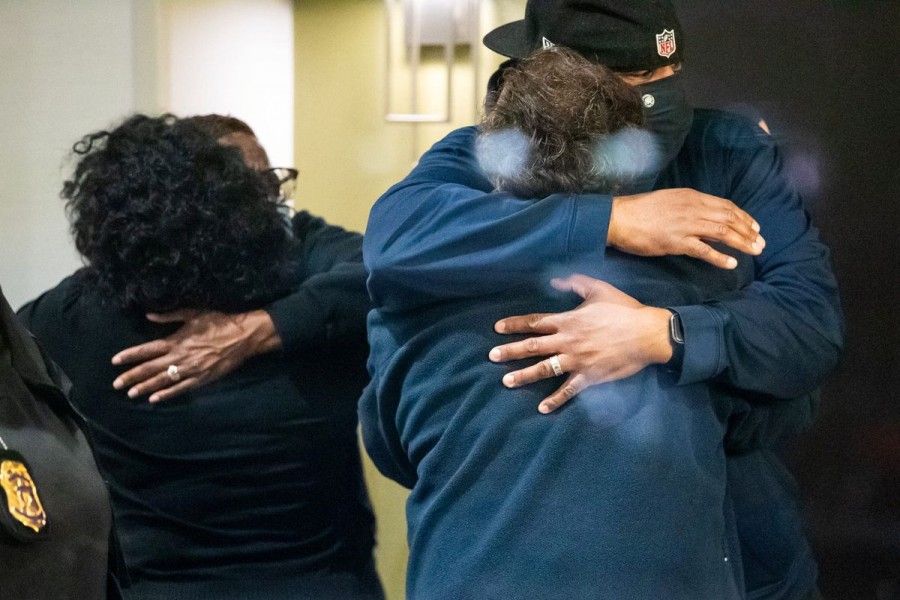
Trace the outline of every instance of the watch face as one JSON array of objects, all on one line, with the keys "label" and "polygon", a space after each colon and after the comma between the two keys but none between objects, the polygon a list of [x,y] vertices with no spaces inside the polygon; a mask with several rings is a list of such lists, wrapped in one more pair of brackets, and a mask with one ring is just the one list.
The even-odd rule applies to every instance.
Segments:
[{"label": "watch face", "polygon": [[670,335],[671,341],[677,344],[683,344],[684,342],[681,320],[680,315],[677,313],[673,312],[670,318]]}]

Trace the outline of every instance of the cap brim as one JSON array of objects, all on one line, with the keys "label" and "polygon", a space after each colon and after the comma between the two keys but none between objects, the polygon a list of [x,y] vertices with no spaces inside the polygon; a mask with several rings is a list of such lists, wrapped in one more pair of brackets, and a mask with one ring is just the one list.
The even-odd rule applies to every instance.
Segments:
[{"label": "cap brim", "polygon": [[483,38],[483,42],[486,47],[493,51],[510,58],[525,58],[531,54],[532,49],[526,37],[526,25],[524,20],[519,20],[503,25],[491,31]]}]

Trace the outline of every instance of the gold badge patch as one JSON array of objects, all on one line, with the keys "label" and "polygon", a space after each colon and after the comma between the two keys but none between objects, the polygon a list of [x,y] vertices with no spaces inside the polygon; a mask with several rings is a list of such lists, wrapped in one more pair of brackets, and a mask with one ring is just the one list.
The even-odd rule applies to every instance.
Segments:
[{"label": "gold badge patch", "polygon": [[47,517],[38,495],[34,482],[24,463],[16,460],[6,459],[0,461],[0,484],[5,492],[7,503],[7,510],[14,519],[35,532],[39,532],[47,524]]}]

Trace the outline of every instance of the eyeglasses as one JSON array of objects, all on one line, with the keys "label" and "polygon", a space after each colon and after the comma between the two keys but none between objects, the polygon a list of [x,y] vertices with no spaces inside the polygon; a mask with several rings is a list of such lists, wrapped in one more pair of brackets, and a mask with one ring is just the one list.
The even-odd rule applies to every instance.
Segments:
[{"label": "eyeglasses", "polygon": [[278,203],[285,205],[293,212],[293,200],[298,172],[295,168],[276,167],[264,170],[263,173],[272,180],[273,191],[277,198]]}]

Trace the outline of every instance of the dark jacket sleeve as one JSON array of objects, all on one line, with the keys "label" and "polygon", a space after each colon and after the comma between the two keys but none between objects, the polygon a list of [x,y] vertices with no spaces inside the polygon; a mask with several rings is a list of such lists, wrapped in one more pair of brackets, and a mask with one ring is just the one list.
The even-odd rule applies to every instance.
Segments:
[{"label": "dark jacket sleeve", "polygon": [[767,244],[762,254],[754,258],[755,278],[746,288],[709,299],[701,305],[675,307],[681,316],[684,328],[685,350],[680,383],[714,380],[735,388],[775,398],[789,399],[813,392],[835,366],[843,347],[843,323],[836,281],[832,270],[828,248],[821,242],[800,198],[787,179],[778,151],[771,139],[756,126],[734,127],[717,134],[726,136],[723,169],[727,169],[732,181],[731,199],[758,221]]},{"label": "dark jacket sleeve", "polygon": [[558,194],[538,201],[518,199],[507,194],[491,192],[492,186],[480,169],[475,152],[476,128],[469,127],[454,131],[424,154],[418,164],[406,178],[392,187],[376,202],[371,211],[364,241],[364,261],[369,274],[368,289],[378,310],[389,312],[409,310],[437,300],[472,297],[500,292],[522,283],[522,278],[533,276],[536,264],[561,264],[591,253],[603,254],[611,209],[611,196]]},{"label": "dark jacket sleeve", "polygon": [[729,418],[724,441],[725,452],[730,456],[741,455],[760,448],[776,449],[792,437],[809,429],[818,414],[820,403],[820,394],[818,390],[811,393],[791,399],[775,399],[739,391],[734,394],[733,411]]},{"label": "dark jacket sleeve", "polygon": [[293,258],[296,266],[297,285],[292,294],[273,303],[266,308],[282,341],[284,350],[289,351],[316,345],[365,339],[365,320],[370,304],[365,285],[366,275],[362,262],[362,235],[327,223],[322,219],[303,211],[296,214],[292,221],[294,235],[297,241]]}]

